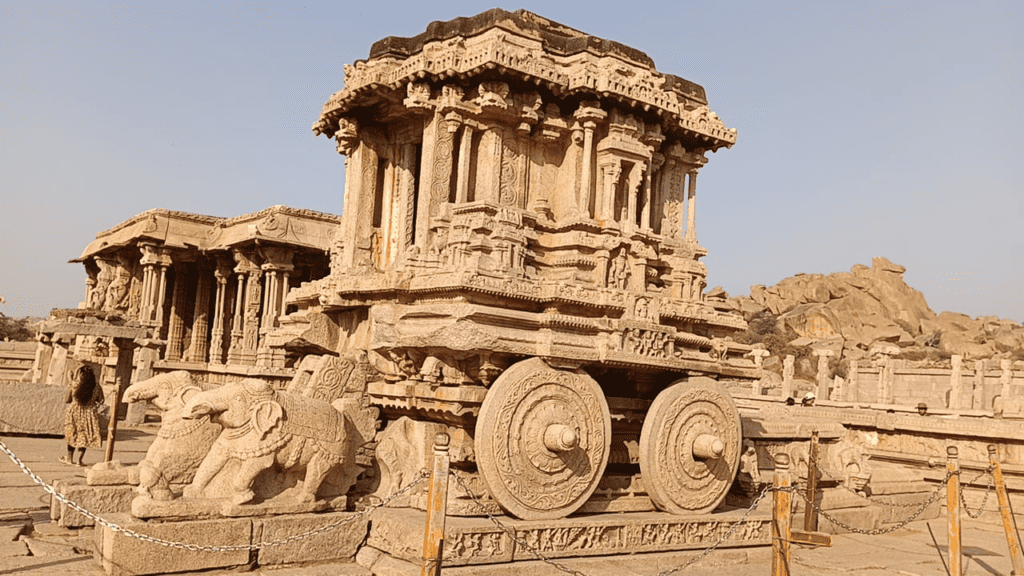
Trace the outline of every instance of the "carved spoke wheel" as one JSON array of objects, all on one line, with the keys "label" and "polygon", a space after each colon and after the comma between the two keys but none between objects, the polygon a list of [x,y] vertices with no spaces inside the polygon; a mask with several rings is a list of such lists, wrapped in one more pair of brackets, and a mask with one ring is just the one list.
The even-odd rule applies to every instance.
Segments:
[{"label": "carved spoke wheel", "polygon": [[475,449],[478,468],[491,495],[503,510],[518,518],[532,520],[556,519],[567,516],[582,506],[595,490],[607,464],[611,440],[611,422],[609,409],[600,386],[585,373],[553,369],[537,357],[517,363],[501,374],[490,388],[482,404],[475,431]]},{"label": "carved spoke wheel", "polygon": [[724,499],[736,475],[741,451],[741,426],[738,411],[724,386],[708,378],[697,378],[677,382],[659,394],[649,410],[643,424],[639,448],[640,467],[644,485],[651,499],[660,510],[678,514],[711,512]]}]

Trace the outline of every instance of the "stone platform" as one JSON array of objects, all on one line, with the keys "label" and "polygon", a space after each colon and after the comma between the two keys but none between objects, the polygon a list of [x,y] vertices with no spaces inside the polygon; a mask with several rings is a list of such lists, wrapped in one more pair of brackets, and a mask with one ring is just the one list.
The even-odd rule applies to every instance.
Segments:
[{"label": "stone platform", "polygon": [[[499,516],[500,521],[515,532],[517,539],[548,558],[582,557],[687,550],[702,550],[718,541],[741,518],[744,509],[703,515],[681,516],[652,512],[609,514],[575,517],[551,521],[523,521]],[[443,566],[459,566],[503,563],[536,559],[535,555],[487,518],[447,517]],[[426,513],[407,509],[380,509],[373,514],[367,545],[399,560],[418,563],[422,555],[422,539],[409,536],[422,534]],[[756,510],[748,516],[737,530],[720,547],[766,546],[771,543],[770,515]]]},{"label": "stone platform", "polygon": [[144,575],[233,567],[255,564],[262,566],[317,562],[352,562],[359,547],[366,538],[368,521],[364,518],[353,518],[357,513],[335,512],[319,514],[295,514],[286,516],[259,518],[235,518],[166,522],[148,522],[136,519],[127,514],[109,514],[106,519],[121,527],[160,540],[207,546],[246,546],[262,542],[275,542],[316,530],[333,523],[344,522],[338,527],[282,545],[266,546],[256,550],[195,551],[174,547],[170,547],[129,536],[98,525],[95,530],[95,558],[106,573],[113,576]]}]

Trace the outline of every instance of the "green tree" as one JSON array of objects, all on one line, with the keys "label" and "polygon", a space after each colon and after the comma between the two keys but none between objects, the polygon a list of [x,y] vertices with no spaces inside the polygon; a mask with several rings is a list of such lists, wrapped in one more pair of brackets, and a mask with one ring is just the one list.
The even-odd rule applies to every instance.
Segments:
[{"label": "green tree", "polygon": [[34,337],[34,332],[29,326],[29,322],[28,318],[12,318],[0,313],[0,340],[4,340],[9,339],[15,341],[31,341]]}]

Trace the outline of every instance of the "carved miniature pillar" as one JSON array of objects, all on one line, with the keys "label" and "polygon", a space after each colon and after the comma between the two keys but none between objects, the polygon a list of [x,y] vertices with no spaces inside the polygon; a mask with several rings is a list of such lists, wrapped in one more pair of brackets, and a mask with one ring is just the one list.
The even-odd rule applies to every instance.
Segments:
[{"label": "carved miniature pillar", "polygon": [[595,255],[597,262],[594,273],[596,273],[597,285],[603,287],[614,287],[614,281],[608,282],[608,275],[610,256],[610,252],[607,250],[600,250],[595,253]]},{"label": "carved miniature pillar", "polygon": [[959,410],[961,407],[962,381],[961,377],[962,361],[962,356],[958,355],[951,355],[951,362],[950,388],[948,404],[948,408],[952,410]]},{"label": "carved miniature pillar", "polygon": [[473,129],[470,125],[464,125],[462,133],[459,154],[458,170],[456,188],[456,204],[462,204],[468,202],[468,194],[470,170],[471,165]]},{"label": "carved miniature pillar", "polygon": [[207,337],[209,329],[209,323],[210,267],[206,261],[199,261],[197,265],[197,285],[194,309],[194,315],[188,361],[200,363],[207,361],[209,341]]},{"label": "carved miniature pillar", "polygon": [[211,341],[209,353],[209,362],[213,364],[223,364],[223,341],[224,331],[227,284],[231,273],[230,267],[224,263],[219,262],[214,274],[216,281],[216,290],[213,326],[211,333]]},{"label": "carved miniature pillar", "polygon": [[593,136],[598,122],[607,116],[607,112],[600,109],[598,102],[584,102],[580,109],[575,112],[575,116],[582,125],[584,130],[584,137],[582,155],[582,165],[580,179],[580,189],[577,204],[580,212],[596,218],[600,208],[599,203],[595,202],[595,214],[591,215],[589,211],[590,198],[593,193],[593,167],[594,149]]},{"label": "carved miniature pillar", "polygon": [[626,221],[632,226],[636,225],[638,217],[640,186],[643,181],[643,173],[646,167],[644,163],[635,163],[628,177],[627,202],[627,210]]},{"label": "carved miniature pillar", "polygon": [[697,242],[695,220],[696,185],[697,170],[690,170],[689,174],[688,200],[687,217],[686,239],[692,241]]},{"label": "carved miniature pillar", "polygon": [[166,359],[176,361],[182,359],[185,320],[184,315],[186,306],[186,264],[175,262],[175,279],[172,297],[168,334],[168,343]]},{"label": "carved miniature pillar", "polygon": [[600,221],[611,221],[615,219],[614,210],[614,203],[615,189],[621,174],[621,163],[616,159],[609,159],[600,164],[602,179],[598,187],[598,194],[596,204],[596,211],[595,218]]},{"label": "carved miniature pillar", "polygon": [[1008,359],[1002,359],[1000,362],[1001,375],[999,380],[1000,386],[1000,396],[1004,403],[1009,399],[1011,394],[1012,372],[1012,360]]}]

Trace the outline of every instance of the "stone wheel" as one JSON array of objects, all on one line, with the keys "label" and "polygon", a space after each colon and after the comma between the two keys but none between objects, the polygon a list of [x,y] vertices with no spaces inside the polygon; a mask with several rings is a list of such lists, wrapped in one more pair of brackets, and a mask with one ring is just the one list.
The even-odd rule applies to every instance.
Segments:
[{"label": "stone wheel", "polygon": [[611,422],[609,409],[600,386],[585,373],[554,369],[537,357],[514,364],[499,376],[490,388],[482,404],[475,430],[475,449],[478,469],[495,501],[510,515],[527,520],[557,519],[567,516],[582,506],[595,490],[607,464],[611,440]]},{"label": "stone wheel", "polygon": [[741,451],[741,427],[739,415],[734,403],[724,386],[708,377],[677,381],[659,394],[649,409],[643,424],[639,447],[639,456],[642,479],[650,498],[659,509],[676,514],[706,513],[715,509],[725,497],[736,475]]}]

